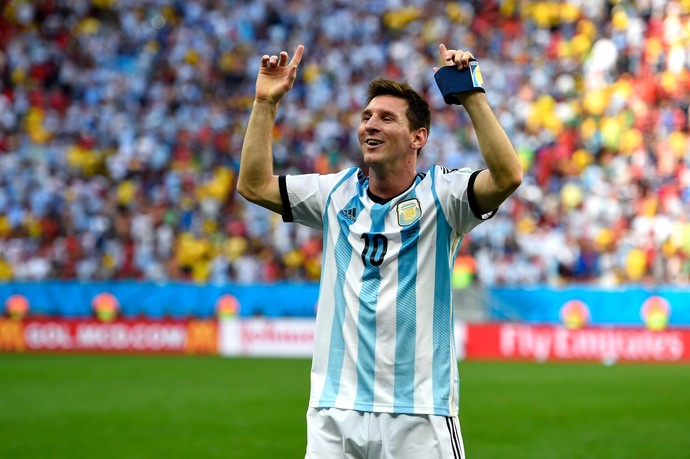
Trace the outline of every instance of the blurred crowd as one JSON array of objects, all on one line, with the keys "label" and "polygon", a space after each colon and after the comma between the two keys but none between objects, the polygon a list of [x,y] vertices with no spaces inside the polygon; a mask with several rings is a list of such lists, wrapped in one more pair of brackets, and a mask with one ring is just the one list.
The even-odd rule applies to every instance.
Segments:
[{"label": "blurred crowd", "polygon": [[432,67],[439,65],[438,44],[471,50],[479,59],[489,100],[519,154],[525,170],[524,184],[491,221],[478,227],[464,239],[453,280],[457,286],[590,283],[609,286],[632,283],[687,285],[690,278],[690,156],[688,109],[690,105],[690,0],[469,1],[307,0],[7,0],[0,10],[0,280],[80,279],[85,280],[123,279],[245,283],[317,279],[320,273],[321,233],[281,221],[280,217],[246,202],[234,192],[240,153],[261,55],[307,46],[296,84],[281,106],[275,130],[274,156],[276,173],[330,172],[361,163],[356,131],[368,81],[378,75],[408,82],[427,96],[433,109],[430,138],[420,157],[420,171],[438,163],[450,167],[484,167],[468,117],[461,108],[445,106],[434,83]]}]

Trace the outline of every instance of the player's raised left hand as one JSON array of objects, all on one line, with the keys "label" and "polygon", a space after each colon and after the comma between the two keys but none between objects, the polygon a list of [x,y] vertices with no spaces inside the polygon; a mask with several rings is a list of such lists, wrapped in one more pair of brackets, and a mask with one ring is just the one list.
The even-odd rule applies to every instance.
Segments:
[{"label": "player's raised left hand", "polygon": [[[474,58],[473,54],[468,51],[458,50],[453,49],[449,50],[446,48],[445,44],[439,44],[439,50],[441,57],[444,62],[444,65],[449,66],[454,66],[460,70],[469,67],[470,60]],[[434,67],[434,72],[438,71],[440,67]]]}]

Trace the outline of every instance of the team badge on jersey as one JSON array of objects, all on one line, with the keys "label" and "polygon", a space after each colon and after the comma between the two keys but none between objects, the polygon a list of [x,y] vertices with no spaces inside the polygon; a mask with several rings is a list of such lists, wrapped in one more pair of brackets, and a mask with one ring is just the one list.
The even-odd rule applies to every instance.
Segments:
[{"label": "team badge on jersey", "polygon": [[399,225],[403,227],[408,226],[414,223],[420,219],[422,213],[421,208],[419,201],[415,198],[399,203],[396,208],[398,215],[398,221]]}]

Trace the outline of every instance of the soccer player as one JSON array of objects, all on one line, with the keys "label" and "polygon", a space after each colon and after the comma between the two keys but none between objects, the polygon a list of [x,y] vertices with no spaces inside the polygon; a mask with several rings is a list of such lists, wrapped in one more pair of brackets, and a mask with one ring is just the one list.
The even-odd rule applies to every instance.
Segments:
[{"label": "soccer player", "polygon": [[477,170],[451,170],[435,165],[425,172],[416,170],[417,159],[429,136],[431,110],[423,97],[407,84],[378,78],[370,83],[357,134],[368,174],[356,167],[333,174],[273,175],[271,137],[280,99],[292,88],[305,48],[299,45],[289,62],[287,52],[261,58],[252,110],[242,149],[238,192],[247,199],[282,215],[285,222],[296,222],[323,230],[323,257],[307,423],[307,458],[465,458],[458,418],[459,379],[454,344],[454,310],[451,292],[451,275],[454,259],[464,235],[489,217],[522,183],[522,170],[515,151],[488,103],[472,53],[438,46],[444,66],[432,70],[446,102],[464,106],[471,119],[487,169]]}]

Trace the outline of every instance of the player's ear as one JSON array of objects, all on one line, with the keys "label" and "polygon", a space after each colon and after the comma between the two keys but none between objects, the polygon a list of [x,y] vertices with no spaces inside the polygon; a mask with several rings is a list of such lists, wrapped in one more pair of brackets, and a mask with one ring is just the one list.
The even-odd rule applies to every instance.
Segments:
[{"label": "player's ear", "polygon": [[412,137],[411,146],[415,149],[419,150],[425,145],[428,139],[428,130],[423,127],[412,131]]}]

